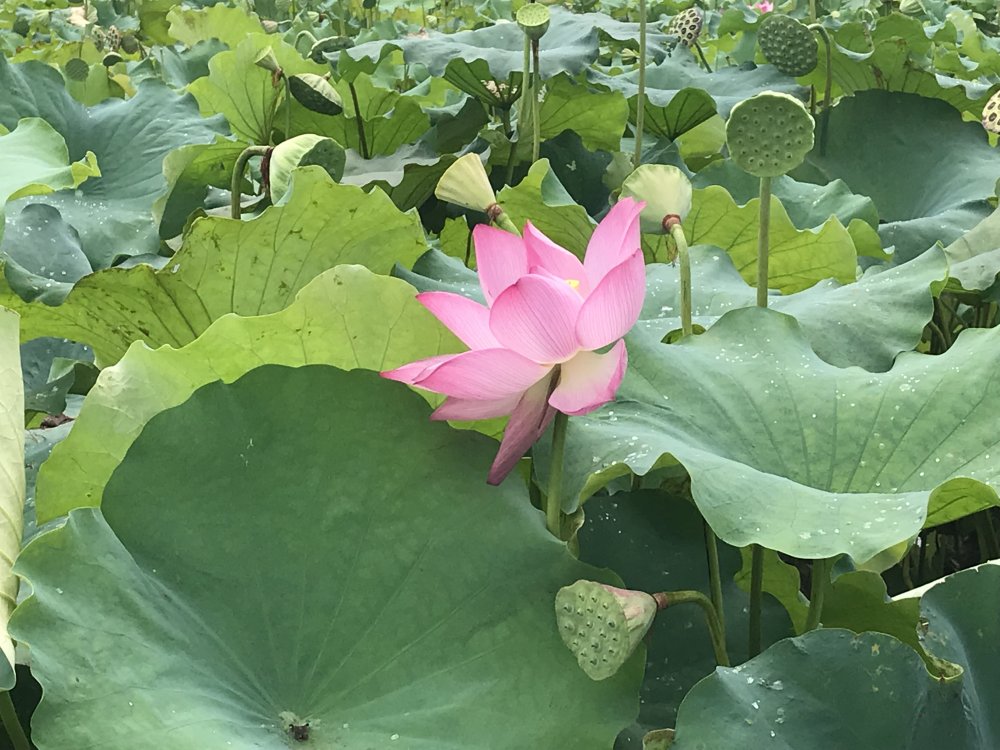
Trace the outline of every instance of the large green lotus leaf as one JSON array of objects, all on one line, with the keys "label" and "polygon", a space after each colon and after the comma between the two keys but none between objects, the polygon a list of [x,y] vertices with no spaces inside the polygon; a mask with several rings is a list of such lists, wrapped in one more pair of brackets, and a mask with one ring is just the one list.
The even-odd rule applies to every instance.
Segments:
[{"label": "large green lotus leaf", "polygon": [[[842,284],[830,278],[798,293],[770,298],[769,306],[796,318],[816,353],[824,360],[839,367],[856,365],[872,371],[888,371],[899,352],[913,350],[921,340],[924,328],[932,316],[934,290],[944,284],[948,274],[948,266],[943,251],[932,249],[908,263],[884,270],[873,267],[854,283]],[[691,249],[693,320],[707,329],[729,310],[756,305],[756,291],[744,281],[727,255],[716,248],[696,247]],[[639,325],[661,338],[670,332],[681,329],[679,275],[673,266],[655,264],[647,267],[647,294]]]},{"label": "large green lotus leaf", "polygon": [[414,144],[400,147],[393,154],[365,159],[353,150],[348,150],[344,174],[341,178],[341,183],[357,185],[364,188],[377,187],[387,194],[401,211],[420,207],[432,194],[443,173],[457,158],[451,154],[440,155],[424,140]]},{"label": "large green lotus leaf", "polygon": [[[836,179],[824,184],[800,182],[787,176],[772,178],[772,195],[778,198],[795,226],[800,229],[808,229],[821,226],[830,216],[835,216],[845,227],[856,218],[874,227],[878,225],[878,212],[873,201],[868,197],[854,194],[842,180]],[[732,160],[726,159],[711,163],[692,177],[692,184],[697,188],[719,185],[725,188],[738,204],[745,204],[759,196],[759,179],[742,170]]]},{"label": "large green lotus leaf", "polygon": [[[769,306],[796,318],[818,356],[839,367],[860,366],[873,371],[886,371],[900,352],[915,349],[933,312],[933,289],[942,285],[949,274],[943,251],[933,249],[909,263],[884,270],[873,268],[855,283],[843,285],[829,279],[794,295],[770,297]],[[734,309],[756,306],[756,293],[737,272],[728,255],[715,247],[693,246],[692,251],[693,322],[708,329],[724,314]],[[675,265],[647,264],[646,296],[637,326],[660,339],[681,328],[679,274]],[[393,273],[422,291],[437,290],[454,292],[483,302],[477,275],[456,257],[450,258],[436,249],[423,254],[410,270],[397,266]],[[466,244],[461,239],[460,257],[464,259]]]},{"label": "large green lotus leaf", "polygon": [[695,687],[683,701],[678,715],[675,750],[733,747],[770,747],[800,750],[844,748],[845,737],[856,748],[898,748],[902,750],[936,750],[942,746],[986,750],[1000,745],[1000,718],[996,714],[1000,672],[1000,567],[988,565],[951,576],[927,592],[921,600],[921,616],[927,623],[923,641],[937,657],[954,661],[966,669],[964,676],[948,681],[932,677],[915,651],[897,639],[878,633],[853,634],[841,629],[823,629],[780,642],[755,659],[734,669],[721,669]]},{"label": "large green lotus leaf", "polygon": [[255,65],[255,58],[269,47],[286,75],[305,73],[322,74],[328,69],[303,58],[294,48],[275,36],[257,33],[247,35],[234,49],[214,55],[209,64],[209,75],[193,81],[188,88],[197,100],[201,113],[206,116],[218,113],[224,115],[234,135],[241,140],[257,144],[270,144],[273,127],[284,129],[283,120],[275,121],[276,103],[284,95],[281,87],[275,87],[271,73]]},{"label": "large green lotus leaf", "polygon": [[[725,67],[710,74],[703,69],[694,57],[685,50],[679,50],[658,65],[647,66],[646,93],[647,102],[655,107],[666,107],[672,99],[686,89],[700,89],[708,93],[714,101],[719,114],[726,118],[734,105],[752,95],[764,90],[785,92],[805,99],[808,91],[770,65],[763,65],[751,70],[744,70],[734,66]],[[638,97],[638,71],[620,75],[609,75],[593,69],[588,72],[589,81],[623,93],[630,101]]]},{"label": "large green lotus leaf", "polygon": [[76,230],[64,221],[58,209],[45,204],[29,203],[23,207],[0,244],[0,257],[3,261],[3,274],[11,288],[21,299],[54,305],[62,302],[79,279],[93,271],[89,260],[83,250],[80,237]]},{"label": "large green lotus leaf", "polygon": [[575,84],[566,75],[560,75],[546,85],[545,96],[540,108],[539,123],[541,137],[547,139],[556,137],[564,131],[571,130],[579,135],[587,149],[615,151],[619,150],[628,119],[628,104],[619,92],[594,92],[579,84]]},{"label": "large green lotus leaf", "polygon": [[[646,97],[644,116],[644,131],[672,141],[711,118],[717,114],[715,102],[709,94],[702,89],[690,87],[679,90],[665,105],[658,106],[653,104]],[[638,94],[628,101],[633,124],[639,111]]]},{"label": "large green lotus leaf", "polygon": [[[83,250],[94,268],[105,268],[120,256],[158,252],[160,243],[151,206],[167,187],[161,166],[165,154],[182,145],[210,142],[225,129],[220,119],[200,117],[192,97],[178,95],[161,83],[149,80],[140,85],[135,96],[126,101],[114,99],[86,109],[66,93],[61,74],[49,66],[34,61],[13,66],[0,59],[0,124],[12,129],[21,117],[42,117],[65,139],[71,161],[82,160],[92,151],[100,166],[101,176],[88,179],[76,189],[25,198],[8,206],[9,217],[25,202],[49,204],[59,211],[63,220],[79,233]],[[8,217],[8,228],[17,222]]]},{"label": "large green lotus leaf", "polygon": [[895,246],[895,257],[902,263],[939,242],[950,243],[990,213],[987,199],[993,195],[1000,168],[1000,154],[990,146],[981,125],[967,121],[947,103],[911,94],[865,91],[840,101],[830,114],[828,145],[822,157],[817,146],[793,176],[821,184],[841,178],[853,192],[872,198],[884,223],[878,229],[885,247]]},{"label": "large green lotus leaf", "polygon": [[[834,217],[830,217],[816,231],[796,229],[778,198],[772,195],[770,222],[769,287],[788,294],[803,290],[825,279],[831,278],[843,283],[853,281],[856,275],[857,257],[853,240],[845,227]],[[683,223],[689,243],[715,245],[728,253],[742,276],[748,281],[756,281],[758,231],[759,227],[759,197],[740,207],[723,187],[715,186],[694,191],[693,208]]]},{"label": "large green lotus leaf", "polygon": [[217,39],[233,50],[250,35],[262,33],[263,29],[257,15],[238,7],[229,7],[223,4],[218,4],[203,8],[188,8],[174,5],[166,15],[170,36],[191,49],[201,42],[213,39]]},{"label": "large green lotus leaf", "polygon": [[[496,450],[494,441],[430,422],[427,403],[406,388],[370,372],[264,366],[231,384],[212,383],[150,422],[108,484],[102,509],[74,510],[64,527],[37,537],[20,556],[17,572],[31,582],[34,594],[19,607],[12,632],[30,647],[33,673],[45,690],[31,725],[38,750],[99,745],[110,750],[152,746],[166,750],[244,747],[278,749],[294,746],[288,724],[310,724],[308,746],[324,750],[383,748],[517,750],[530,746],[605,749],[636,714],[642,651],[607,682],[590,681],[558,639],[551,604],[557,589],[581,577],[617,582],[615,575],[578,562],[548,534],[520,482],[492,489],[483,480]],[[316,406],[328,401],[336,394],[337,418]]]},{"label": "large green lotus leaf", "polygon": [[231,312],[243,315],[259,315],[283,309],[313,277],[340,263],[360,263],[377,272],[389,272],[394,263],[411,264],[427,247],[417,214],[400,212],[383,193],[333,183],[320,167],[309,167],[295,173],[288,203],[266,209],[260,216],[247,222],[211,216],[197,220],[186,234],[181,250],[160,270],[144,264],[128,269],[111,268],[83,278],[59,307],[24,302],[10,293],[0,295],[0,300],[23,314],[23,337],[58,336],[91,344],[101,366],[117,361],[133,341],[143,341],[152,346],[164,345],[183,346],[201,334],[213,321]]},{"label": "large green lotus leaf", "polygon": [[101,175],[93,152],[87,152],[81,160],[71,163],[64,138],[44,120],[31,117],[21,120],[13,131],[0,136],[0,159],[5,167],[0,174],[0,212],[6,201],[29,195],[50,193],[62,189],[75,188],[88,178]]},{"label": "large green lotus leaf", "polygon": [[[387,45],[402,50],[406,62],[423,64],[434,77],[443,77],[451,60],[458,59],[471,63],[477,60],[485,60],[494,79],[505,82],[512,73],[523,71],[524,34],[516,23],[497,23],[491,26],[447,34],[430,31],[428,36],[369,42],[352,47],[345,53],[355,60],[381,60],[386,54],[384,49]],[[598,34],[593,25],[570,11],[555,6],[551,11],[551,25],[540,44],[540,75],[547,79],[564,72],[574,76],[582,72],[598,57]]]},{"label": "large green lotus leaf", "polygon": [[93,363],[93,353],[84,345],[63,339],[47,338],[35,338],[20,346],[20,354],[25,412],[41,412],[46,414],[57,415],[64,413],[66,406],[66,395],[75,383],[76,375],[74,368],[59,374],[54,378],[54,367],[59,372],[58,362],[78,362],[84,364]]},{"label": "large green lotus leaf", "polygon": [[219,378],[229,383],[264,362],[287,365],[327,364],[346,369],[386,370],[429,356],[460,351],[462,344],[414,299],[414,289],[402,281],[374,274],[361,266],[339,266],[320,275],[299,292],[294,301],[282,311],[259,317],[223,316],[194,341],[181,349],[166,347],[153,350],[137,342],[116,365],[103,371],[84,403],[70,439],[58,447],[38,478],[38,514],[41,521],[51,520],[76,507],[99,504],[104,485],[146,423],[153,415],[183,402],[196,389]]},{"label": "large green lotus leaf", "polygon": [[917,634],[920,612],[920,601],[915,598],[906,598],[894,601],[888,597],[885,582],[878,573],[858,570],[846,573],[837,577],[826,592],[822,617],[824,627],[849,629],[855,632],[878,632],[891,635],[908,644],[919,653],[924,652]]},{"label": "large green lotus leaf", "polygon": [[[685,499],[656,491],[646,490],[595,498],[587,505],[586,522],[579,532],[581,561],[597,566],[610,568],[623,578],[626,587],[649,592],[685,590],[709,591],[709,578],[704,538],[704,524],[696,508]],[[659,612],[647,640],[646,667],[641,693],[641,706],[639,719],[618,738],[617,748],[641,748],[643,734],[656,728],[673,725],[679,703],[694,684],[712,672],[716,666],[703,611],[695,605],[682,605]],[[719,549],[729,655],[734,664],[747,660],[748,596],[733,579],[740,566],[740,552],[724,544]],[[770,597],[765,597],[763,609],[764,644],[769,644],[792,634],[788,614]]]},{"label": "large green lotus leaf", "polygon": [[14,686],[15,678],[13,666],[15,662],[14,645],[7,630],[8,621],[15,607],[18,590],[18,581],[11,571],[14,560],[20,550],[25,496],[24,451],[24,403],[19,351],[18,316],[0,307],[0,653],[0,689],[9,690]]},{"label": "large green lotus leaf", "polygon": [[985,219],[945,248],[945,252],[950,262],[950,276],[961,288],[971,291],[981,291],[993,286],[1000,271],[1000,210],[996,210]]},{"label": "large green lotus leaf", "polygon": [[1000,329],[963,331],[950,351],[938,356],[902,353],[889,373],[873,374],[857,368],[841,369],[823,362],[811,349],[803,329],[790,317],[769,310],[745,309],[729,312],[705,333],[668,346],[639,331],[630,336],[628,371],[616,402],[570,422],[567,453],[567,487],[571,498],[584,497],[629,470],[641,475],[657,467],[679,462],[690,472],[693,499],[721,538],[736,547],[755,543],[805,559],[845,553],[861,562],[918,533],[933,494],[955,488],[951,479],[966,483],[964,493],[985,507],[994,501],[1000,481],[1000,466],[995,458],[1000,442],[990,406],[1000,397],[1000,385],[992,375],[1000,361]]}]

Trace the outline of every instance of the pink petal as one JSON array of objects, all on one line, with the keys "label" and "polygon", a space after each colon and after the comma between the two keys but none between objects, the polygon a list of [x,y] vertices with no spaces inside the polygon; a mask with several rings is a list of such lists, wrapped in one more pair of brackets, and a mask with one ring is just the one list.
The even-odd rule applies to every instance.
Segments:
[{"label": "pink petal", "polygon": [[516,395],[498,399],[484,400],[458,399],[450,397],[432,413],[431,420],[442,420],[465,421],[494,418],[511,414],[523,394],[514,394]]},{"label": "pink petal", "polygon": [[589,285],[583,264],[577,257],[551,240],[534,227],[530,221],[525,224],[523,238],[527,253],[529,272],[536,273],[538,269],[543,269],[553,276],[563,280],[573,280],[579,284],[577,292],[584,296],[589,292]]},{"label": "pink petal", "polygon": [[615,204],[594,231],[588,244],[584,263],[591,286],[595,287],[608,272],[630,257],[640,246],[639,215],[645,206],[645,202],[637,202],[630,198],[623,198]]},{"label": "pink petal", "polygon": [[577,319],[583,300],[568,283],[544,276],[531,274],[523,277],[501,294],[492,304],[490,314],[490,326],[494,334],[503,345],[536,362],[550,364],[566,360],[581,348],[575,333]]},{"label": "pink petal", "polygon": [[559,382],[549,399],[549,404],[559,411],[572,416],[586,414],[613,400],[624,375],[627,364],[627,352],[624,341],[620,340],[608,353],[582,352],[560,366]]},{"label": "pink petal", "polygon": [[488,305],[507,288],[528,271],[527,255],[523,240],[518,236],[485,224],[479,224],[473,231],[473,237],[476,253],[477,268],[481,286]]},{"label": "pink petal", "polygon": [[456,355],[423,375],[415,384],[424,389],[461,399],[490,400],[522,393],[551,371],[551,366],[538,364],[509,349],[495,348],[473,350]]},{"label": "pink petal", "polygon": [[555,410],[547,402],[551,386],[552,376],[540,380],[524,393],[512,414],[507,426],[498,452],[488,476],[488,483],[494,485],[501,483],[531,446],[540,438],[555,415]]},{"label": "pink petal", "polygon": [[380,372],[381,377],[413,385],[418,383],[421,378],[443,363],[452,359],[458,355],[451,354],[447,355],[439,355],[410,363],[389,371]]},{"label": "pink petal", "polygon": [[462,341],[472,349],[499,348],[499,344],[489,328],[489,308],[475,301],[454,293],[437,291],[418,294],[416,298],[425,307]]},{"label": "pink petal", "polygon": [[637,250],[626,260],[608,273],[584,302],[577,321],[576,334],[582,348],[592,350],[600,348],[624,336],[636,322],[641,311],[645,294],[645,266],[641,250]]}]

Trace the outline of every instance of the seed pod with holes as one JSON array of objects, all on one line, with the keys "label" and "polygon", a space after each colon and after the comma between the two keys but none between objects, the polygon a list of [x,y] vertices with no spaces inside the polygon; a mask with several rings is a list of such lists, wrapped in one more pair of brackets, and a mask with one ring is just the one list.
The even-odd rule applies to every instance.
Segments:
[{"label": "seed pod with holes", "polygon": [[688,48],[694,46],[703,28],[703,16],[701,10],[695,6],[683,11],[673,18],[669,27],[669,33],[677,35],[680,43]]},{"label": "seed pod with holes", "polygon": [[996,134],[1000,134],[1000,90],[997,90],[984,107],[982,118],[982,125],[988,131]]},{"label": "seed pod with holes", "polygon": [[668,216],[676,216],[682,222],[692,207],[692,186],[686,175],[678,168],[672,165],[646,164],[638,167],[622,182],[621,197],[632,197],[647,204],[640,214],[641,230],[646,233],[663,234],[670,233],[665,221]]},{"label": "seed pod with holes", "polygon": [[766,15],[760,23],[758,34],[758,41],[764,57],[782,73],[795,77],[806,75],[814,70],[818,63],[818,43],[812,31],[805,25],[790,16],[772,13]]},{"label": "seed pod with holes", "polygon": [[579,580],[570,586],[561,588],[556,596],[555,605],[557,626],[563,641],[576,657],[581,668],[592,680],[602,680],[613,676],[627,661],[651,626],[658,610],[657,602],[647,593],[616,588],[591,581]]},{"label": "seed pod with holes", "polygon": [[516,14],[516,20],[523,32],[531,39],[536,41],[542,38],[549,28],[551,16],[548,7],[539,3],[530,3],[521,7]]},{"label": "seed pod with holes", "polygon": [[88,78],[90,71],[88,63],[81,58],[70,58],[65,64],[64,68],[66,76],[71,80],[76,81],[84,81]]},{"label": "seed pod with holes", "polygon": [[339,115],[343,110],[343,103],[340,95],[332,85],[322,76],[310,73],[292,75],[288,79],[291,94],[297,101],[309,110],[328,115]]},{"label": "seed pod with holes", "polygon": [[268,181],[272,203],[278,203],[284,198],[290,186],[292,172],[295,168],[315,165],[323,168],[336,181],[342,177],[346,160],[345,149],[333,139],[313,134],[303,134],[281,142],[271,152],[268,164]]},{"label": "seed pod with holes", "polygon": [[726,126],[726,136],[731,156],[738,166],[756,177],[774,177],[782,175],[801,164],[814,142],[814,121],[800,100],[783,93],[765,91],[739,103],[733,108]]}]

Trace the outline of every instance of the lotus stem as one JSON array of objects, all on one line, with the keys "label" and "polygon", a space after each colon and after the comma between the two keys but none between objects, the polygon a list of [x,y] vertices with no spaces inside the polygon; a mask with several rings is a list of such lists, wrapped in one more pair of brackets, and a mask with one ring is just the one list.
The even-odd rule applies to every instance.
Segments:
[{"label": "lotus stem", "polygon": [[832,45],[827,31],[821,24],[812,24],[808,28],[816,31],[822,40],[825,48],[826,68],[823,110],[820,122],[819,151],[821,156],[825,155],[829,123],[830,110],[832,102]]},{"label": "lotus stem", "polygon": [[32,750],[32,746],[21,724],[8,691],[4,691],[0,697],[0,718],[15,750]]},{"label": "lotus stem", "polygon": [[561,539],[562,507],[561,503],[562,483],[566,431],[568,423],[568,416],[561,412],[557,412],[554,419],[550,471],[548,490],[545,500],[546,525],[549,532],[554,535],[557,539]]},{"label": "lotus stem", "polygon": [[762,651],[761,617],[762,609],[764,558],[764,547],[754,544],[751,548],[751,569],[749,615],[749,633],[748,652],[750,659],[756,656]]},{"label": "lotus stem", "polygon": [[723,642],[725,642],[725,627],[724,604],[718,550],[718,542],[717,537],[709,524],[703,521],[708,565],[711,599],[717,615]]},{"label": "lotus stem", "polygon": [[365,133],[363,121],[360,112],[360,107],[358,95],[353,81],[350,81],[349,86],[354,107],[355,118],[357,125],[359,144],[362,156],[366,160],[370,158],[370,155]]},{"label": "lotus stem", "polygon": [[249,146],[242,151],[239,156],[234,167],[231,180],[231,218],[238,220],[241,218],[241,208],[242,184],[243,176],[250,158],[257,156],[262,156],[266,155],[268,151],[268,147],[264,146]]},{"label": "lotus stem", "polygon": [[809,8],[810,20],[815,21],[817,18],[817,4],[816,0],[809,0]]},{"label": "lotus stem", "polygon": [[[532,111],[531,103],[532,87],[531,60],[531,40],[525,33],[524,37],[523,66],[520,101],[518,107],[518,144],[524,138],[531,121]],[[515,143],[511,142],[507,167],[506,184],[511,184],[513,177],[513,171],[516,160],[516,150]]]},{"label": "lotus stem", "polygon": [[701,591],[687,590],[682,591],[662,592],[652,595],[661,609],[679,604],[690,603],[698,605],[705,614],[717,665],[727,667],[731,665],[727,650],[720,619],[713,603]]},{"label": "lotus stem", "polygon": [[692,290],[691,265],[689,249],[683,229],[677,217],[671,217],[675,220],[668,220],[670,233],[676,244],[680,269],[680,299],[682,330],[685,337],[693,334],[692,307]]},{"label": "lotus stem", "polygon": [[756,304],[760,307],[768,307],[768,285],[769,227],[771,200],[771,177],[760,177],[760,186],[759,226],[758,239],[757,272]]},{"label": "lotus stem", "polygon": [[832,558],[816,559],[812,565],[812,575],[809,606],[805,624],[804,633],[814,630],[820,626],[826,590],[828,588],[832,563]]},{"label": "lotus stem", "polygon": [[638,105],[636,117],[635,144],[633,166],[638,167],[641,161],[644,120],[646,79],[646,58],[647,14],[646,0],[639,0],[640,23],[639,38],[639,69],[638,92]]},{"label": "lotus stem", "polygon": [[290,86],[290,82],[288,76],[282,73],[282,78],[284,82],[285,100],[285,127],[284,140],[291,138],[291,108],[292,96]]},{"label": "lotus stem", "polygon": [[704,67],[708,73],[712,73],[713,71],[702,49],[696,40],[693,45]]},{"label": "lotus stem", "polygon": [[531,48],[533,61],[532,70],[532,90],[531,94],[532,116],[532,163],[536,162],[539,158],[540,154],[540,104],[538,95],[540,90],[539,47],[539,41],[534,39],[531,42]]}]

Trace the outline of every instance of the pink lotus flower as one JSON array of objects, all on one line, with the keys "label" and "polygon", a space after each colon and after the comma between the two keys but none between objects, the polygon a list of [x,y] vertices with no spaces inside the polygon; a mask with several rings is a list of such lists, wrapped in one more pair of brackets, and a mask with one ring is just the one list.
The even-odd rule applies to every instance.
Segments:
[{"label": "pink lotus flower", "polygon": [[768,0],[762,0],[751,6],[751,7],[757,10],[762,14],[772,12],[774,8],[773,3]]},{"label": "pink lotus flower", "polygon": [[[487,305],[450,292],[425,292],[416,298],[471,349],[464,353],[428,358],[381,374],[385,377],[448,396],[431,417],[438,420],[474,420],[511,415],[487,481],[499,484],[545,430],[557,411],[570,415],[584,415],[613,400],[627,366],[627,351],[621,339],[637,321],[645,295],[645,264],[640,246],[639,215],[645,204],[628,198],[619,201],[593,232],[583,262],[527,223],[523,238],[487,225],[478,225],[473,232],[480,283]],[[594,351],[615,343],[606,354]]]}]

